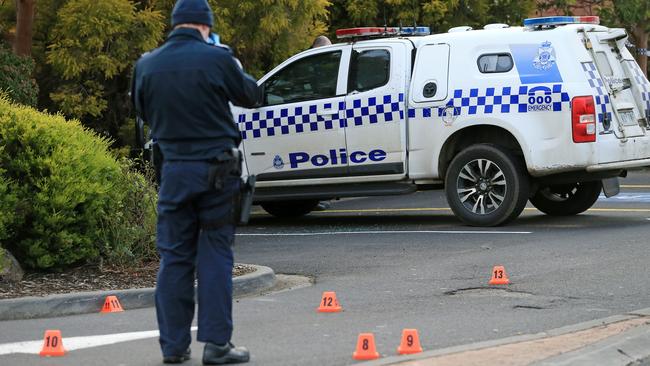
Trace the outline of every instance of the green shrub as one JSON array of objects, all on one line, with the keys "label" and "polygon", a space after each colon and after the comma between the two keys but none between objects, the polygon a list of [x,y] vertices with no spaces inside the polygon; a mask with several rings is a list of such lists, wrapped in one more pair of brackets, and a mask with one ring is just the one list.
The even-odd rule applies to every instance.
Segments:
[{"label": "green shrub", "polygon": [[106,216],[104,221],[103,234],[106,243],[113,243],[104,248],[103,256],[113,265],[129,265],[135,263],[157,259],[157,251],[155,246],[156,216],[155,210],[157,198],[157,193],[152,183],[154,178],[153,172],[147,171],[146,176],[140,173],[133,162],[125,158],[120,160],[122,173],[118,178],[116,185],[119,191],[123,193],[121,201],[115,203],[115,214]]},{"label": "green shrub", "polygon": [[0,197],[15,197],[13,225],[8,230],[9,236],[4,242],[6,247],[25,266],[30,268],[59,270],[73,265],[105,259],[122,263],[139,259],[138,254],[152,253],[154,245],[155,192],[147,180],[133,170],[129,162],[116,160],[109,151],[110,141],[82,127],[78,121],[66,121],[63,117],[44,114],[29,108],[15,105],[0,97],[0,165],[5,170],[2,174],[9,194]]},{"label": "green shrub", "polygon": [[[4,171],[0,165],[0,273],[4,268],[5,249],[3,247],[3,241],[11,236],[10,231],[13,225],[15,218],[16,196],[9,191],[9,182],[3,175]],[[1,148],[0,146],[0,155],[2,155]]]},{"label": "green shrub", "polygon": [[[16,196],[9,191],[9,181],[4,177],[2,168],[0,168],[0,252],[3,241],[10,237],[10,229],[13,225],[15,218]],[[1,148],[0,150],[0,155],[2,155]]]},{"label": "green shrub", "polygon": [[33,106],[37,105],[38,87],[36,82],[32,76],[34,68],[34,61],[30,58],[26,58],[17,56],[10,50],[0,43],[0,91],[7,93],[12,100],[18,103]]}]

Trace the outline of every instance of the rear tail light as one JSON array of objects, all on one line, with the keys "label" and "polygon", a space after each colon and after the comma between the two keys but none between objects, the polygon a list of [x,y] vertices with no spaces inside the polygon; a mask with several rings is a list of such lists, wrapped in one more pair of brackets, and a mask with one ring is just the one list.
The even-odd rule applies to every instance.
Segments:
[{"label": "rear tail light", "polygon": [[594,101],[592,96],[582,96],[573,98],[572,103],[572,128],[573,140],[575,143],[596,142],[596,114]]}]

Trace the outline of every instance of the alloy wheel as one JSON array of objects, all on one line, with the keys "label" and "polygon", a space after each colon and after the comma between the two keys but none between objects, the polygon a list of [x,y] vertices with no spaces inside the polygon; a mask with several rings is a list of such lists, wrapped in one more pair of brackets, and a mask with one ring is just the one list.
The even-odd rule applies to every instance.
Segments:
[{"label": "alloy wheel", "polygon": [[475,214],[484,215],[490,214],[499,208],[505,200],[507,189],[506,177],[500,167],[492,161],[487,159],[475,159],[466,164],[460,171],[457,180],[457,190],[458,198],[465,208]]}]

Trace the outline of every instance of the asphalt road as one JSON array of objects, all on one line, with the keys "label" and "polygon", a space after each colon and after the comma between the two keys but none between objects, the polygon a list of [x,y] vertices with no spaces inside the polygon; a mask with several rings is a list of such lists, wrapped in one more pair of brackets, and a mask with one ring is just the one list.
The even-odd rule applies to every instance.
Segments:
[{"label": "asphalt road", "polygon": [[[314,213],[302,219],[280,220],[258,213],[237,238],[236,261],[270,266],[278,273],[306,275],[315,278],[314,286],[269,295],[239,299],[235,305],[235,344],[249,346],[253,356],[252,365],[349,365],[359,332],[374,332],[381,355],[394,355],[403,328],[419,328],[421,344],[426,350],[542,331],[650,306],[650,239],[650,171],[633,174],[623,181],[622,195],[611,199],[602,199],[587,213],[575,217],[557,218],[547,216],[529,207],[518,220],[506,227],[483,229],[462,226],[448,209],[442,191],[424,192],[408,196],[353,199],[333,202],[330,210]],[[64,339],[70,337],[156,330],[154,309],[143,309],[101,316],[97,314],[52,319],[0,322],[0,344],[42,339],[44,329],[61,329]],[[0,356],[0,365],[159,365],[161,360],[155,337],[141,340],[75,351],[60,359],[41,359],[35,355],[15,354]],[[322,314],[315,311],[323,291],[336,291],[344,313]],[[493,265],[505,265],[512,284],[504,289],[489,289],[487,284]],[[194,344],[192,365],[200,365],[201,344]]]}]

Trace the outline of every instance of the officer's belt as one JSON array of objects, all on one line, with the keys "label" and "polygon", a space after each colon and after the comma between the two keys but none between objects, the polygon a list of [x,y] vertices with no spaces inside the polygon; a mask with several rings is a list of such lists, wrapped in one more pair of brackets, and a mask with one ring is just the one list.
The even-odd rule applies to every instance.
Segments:
[{"label": "officer's belt", "polygon": [[164,146],[164,150],[170,150],[177,154],[192,154],[197,148],[202,151],[205,146],[210,145],[214,147],[217,146],[219,150],[227,150],[237,145],[236,141],[232,138],[228,137],[219,137],[217,138],[175,139],[157,139],[158,143]]}]

